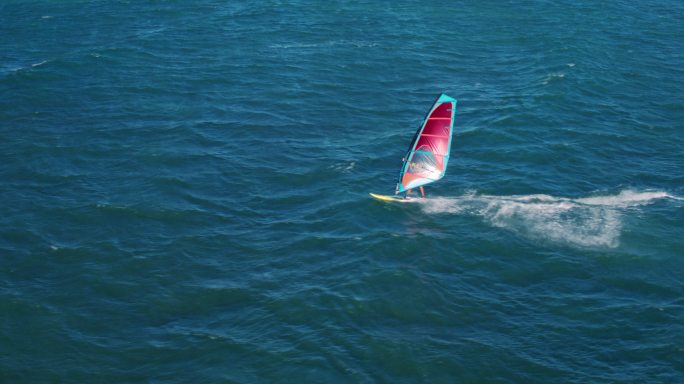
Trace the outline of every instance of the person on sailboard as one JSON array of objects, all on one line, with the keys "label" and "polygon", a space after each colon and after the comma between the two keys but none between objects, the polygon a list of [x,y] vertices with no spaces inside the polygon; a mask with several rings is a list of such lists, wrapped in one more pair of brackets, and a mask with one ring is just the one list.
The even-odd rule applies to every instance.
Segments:
[{"label": "person on sailboard", "polygon": [[[408,169],[410,169],[414,172],[416,172],[418,168],[422,169],[422,168],[421,164],[413,162],[412,161],[409,165]],[[421,196],[421,198],[425,198],[425,195],[423,186],[420,186],[419,188]],[[409,197],[409,193],[410,195],[412,191],[412,189],[408,189],[407,191],[406,189],[406,197]],[[402,163],[406,161],[407,157],[406,156],[402,159]]]},{"label": "person on sailboard", "polygon": [[[425,198],[425,194],[423,186],[420,186],[419,188],[421,196],[421,198]],[[406,194],[407,198],[408,196],[412,191],[412,189],[408,189]]]}]

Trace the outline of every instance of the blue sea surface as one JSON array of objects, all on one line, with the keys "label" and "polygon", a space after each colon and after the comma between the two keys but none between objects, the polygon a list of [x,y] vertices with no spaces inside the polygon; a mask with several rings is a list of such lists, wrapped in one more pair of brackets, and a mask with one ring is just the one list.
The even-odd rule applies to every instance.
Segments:
[{"label": "blue sea surface", "polygon": [[[0,5],[0,383],[684,383],[684,2],[667,0],[455,2],[419,1],[89,1],[5,0]],[[459,100],[449,167],[444,180],[426,187],[427,198],[415,204],[390,204],[372,200],[367,193],[393,193],[403,154],[431,103],[442,91]]]}]

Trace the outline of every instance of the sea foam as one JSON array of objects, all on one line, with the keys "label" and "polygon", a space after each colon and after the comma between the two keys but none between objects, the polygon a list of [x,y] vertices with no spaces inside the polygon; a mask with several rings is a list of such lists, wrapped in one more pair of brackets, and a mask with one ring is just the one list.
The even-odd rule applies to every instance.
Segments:
[{"label": "sea foam", "polygon": [[480,195],[472,192],[456,197],[442,197],[425,199],[422,203],[423,211],[432,214],[459,214],[479,217],[494,227],[502,228],[531,239],[584,247],[606,247],[613,248],[618,246],[622,225],[622,218],[627,208],[649,204],[659,199],[680,199],[665,192],[657,191],[642,191],[624,190],[617,194],[586,197],[574,199],[540,194],[508,196]]}]

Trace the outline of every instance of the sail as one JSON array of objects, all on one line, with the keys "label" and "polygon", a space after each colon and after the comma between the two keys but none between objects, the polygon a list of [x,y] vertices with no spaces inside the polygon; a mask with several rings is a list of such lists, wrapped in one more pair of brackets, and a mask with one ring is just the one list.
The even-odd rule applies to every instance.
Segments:
[{"label": "sail", "polygon": [[432,106],[415,135],[404,158],[399,180],[395,193],[399,193],[431,183],[440,179],[444,176],[449,158],[454,121],[455,117],[457,100],[442,93]]}]

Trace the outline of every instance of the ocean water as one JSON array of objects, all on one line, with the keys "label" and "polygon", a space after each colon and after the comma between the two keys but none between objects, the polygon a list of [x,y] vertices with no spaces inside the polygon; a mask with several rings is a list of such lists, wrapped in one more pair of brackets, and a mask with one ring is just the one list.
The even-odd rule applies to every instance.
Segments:
[{"label": "ocean water", "polygon": [[[5,0],[0,5],[0,383],[683,383],[684,371],[684,4],[678,1],[511,1],[507,2],[365,1],[88,1]],[[430,104],[441,91],[460,100],[449,166],[445,179],[426,188],[427,199],[417,204],[391,205],[372,200],[367,192],[393,193],[404,151]]]}]

